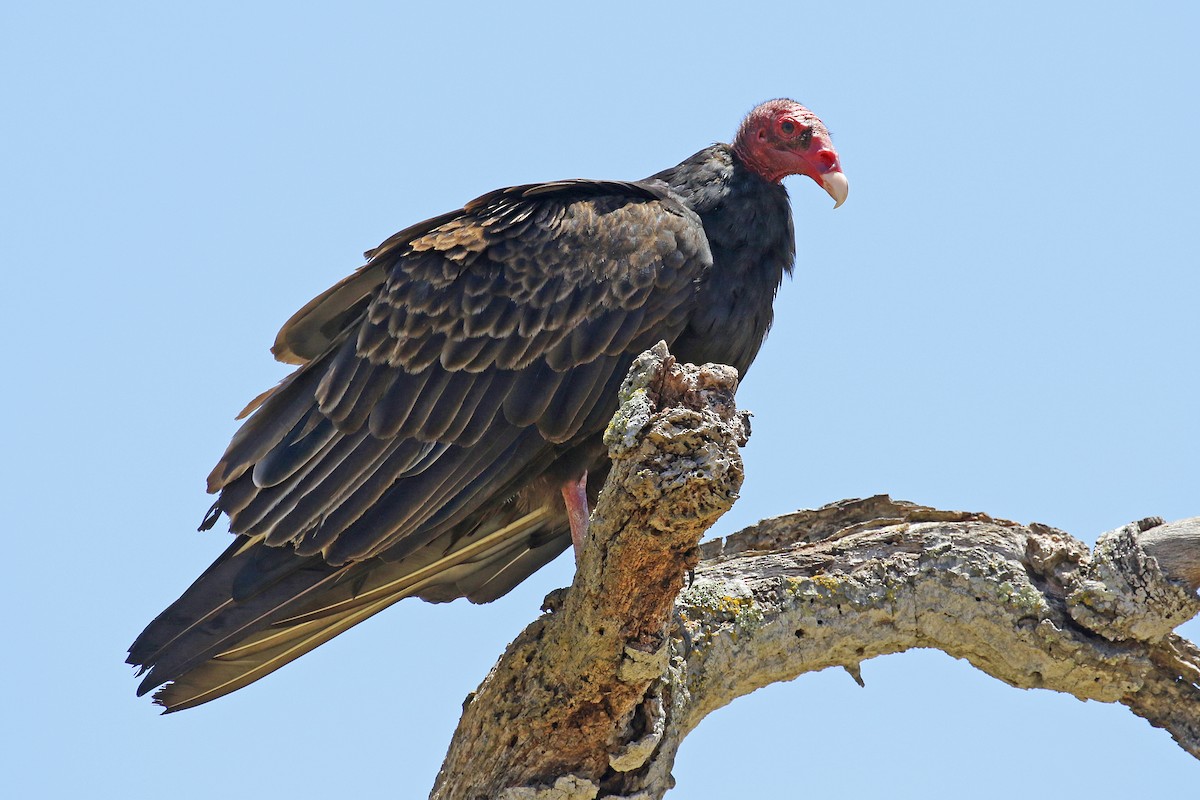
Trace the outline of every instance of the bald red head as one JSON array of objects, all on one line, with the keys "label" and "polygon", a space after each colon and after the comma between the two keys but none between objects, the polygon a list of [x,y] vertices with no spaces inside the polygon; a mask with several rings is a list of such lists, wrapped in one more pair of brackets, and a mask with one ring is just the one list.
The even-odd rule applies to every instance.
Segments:
[{"label": "bald red head", "polygon": [[734,151],[745,165],[768,181],[777,182],[789,175],[806,175],[821,185],[840,206],[848,194],[848,182],[841,170],[839,158],[824,124],[807,108],[790,99],[776,99],[764,103],[753,109],[743,122],[733,144]]}]

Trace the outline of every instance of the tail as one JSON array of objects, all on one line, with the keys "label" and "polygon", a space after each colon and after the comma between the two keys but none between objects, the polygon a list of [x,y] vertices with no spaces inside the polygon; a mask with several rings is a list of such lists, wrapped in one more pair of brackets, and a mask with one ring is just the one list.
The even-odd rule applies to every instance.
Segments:
[{"label": "tail", "polygon": [[239,538],[172,604],[150,623],[130,648],[127,661],[146,673],[138,691],[139,696],[159,687],[153,698],[168,713],[200,705],[254,682],[405,597],[416,596],[432,602],[445,602],[462,596],[480,604],[499,598],[566,549],[571,539],[562,513],[544,506],[525,513],[510,501],[478,523],[458,526],[402,559],[387,562],[385,554],[363,561],[332,567],[320,555],[300,556],[290,547],[267,546],[261,536]]}]

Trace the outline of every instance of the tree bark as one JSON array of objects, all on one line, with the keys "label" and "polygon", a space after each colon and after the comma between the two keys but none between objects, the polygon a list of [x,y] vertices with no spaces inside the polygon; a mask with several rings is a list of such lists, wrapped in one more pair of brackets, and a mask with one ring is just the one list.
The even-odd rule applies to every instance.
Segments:
[{"label": "tree bark", "polygon": [[764,685],[840,664],[856,677],[863,660],[920,646],[941,649],[1016,687],[1056,689],[1084,699],[1123,703],[1200,759],[1200,649],[1170,631],[1200,612],[1200,517],[1167,525],[1153,517],[1100,536],[1094,551],[1064,532],[1037,523],[1026,526],[976,513],[942,511],[877,495],[765,520],[732,536],[698,545],[701,536],[733,503],[743,477],[739,449],[748,434],[747,420],[732,403],[738,377],[730,367],[677,365],[662,344],[640,357],[623,387],[621,408],[605,436],[614,460],[570,589],[551,593],[542,615],[511,644],[467,704],[431,796],[440,800],[485,798],[579,800],[601,797],[660,798],[673,784],[670,772],[680,742],[708,713]]}]

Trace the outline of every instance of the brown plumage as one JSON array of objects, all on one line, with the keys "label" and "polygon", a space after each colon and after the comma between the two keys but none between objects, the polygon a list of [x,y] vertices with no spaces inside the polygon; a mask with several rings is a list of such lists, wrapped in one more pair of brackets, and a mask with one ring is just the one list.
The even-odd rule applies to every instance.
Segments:
[{"label": "brown plumage", "polygon": [[599,437],[615,409],[617,389],[634,356],[663,339],[681,359],[749,366],[771,322],[771,297],[793,259],[792,231],[781,174],[809,174],[841,202],[846,184],[823,126],[808,110],[790,101],[773,101],[753,111],[734,145],[709,147],[672,169],[640,182],[570,180],[498,190],[399,233],[369,253],[367,264],[305,306],[285,324],[271,350],[298,369],[247,407],[249,416],[208,478],[209,490],[219,495],[202,528],[226,514],[237,538],[207,571],[136,639],[128,660],[148,670],[141,693],[170,681],[155,697],[169,711],[200,704],[255,680],[403,597],[486,602],[503,594],[568,546],[570,529],[560,490],[588,472],[587,489],[593,496],[608,469]]}]

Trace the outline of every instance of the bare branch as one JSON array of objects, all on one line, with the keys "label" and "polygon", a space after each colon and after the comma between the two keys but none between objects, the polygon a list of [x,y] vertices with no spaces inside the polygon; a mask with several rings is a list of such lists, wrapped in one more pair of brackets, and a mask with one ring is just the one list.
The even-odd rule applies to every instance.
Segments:
[{"label": "bare branch", "polygon": [[[1200,758],[1200,649],[1170,632],[1200,611],[1200,518],[1167,525],[1155,518],[1102,535],[1094,551],[1064,532],[1037,523],[1026,526],[976,513],[943,511],[877,496],[766,520],[728,538],[695,546],[703,531],[731,505],[741,480],[742,418],[732,406],[734,378],[727,368],[676,366],[662,347],[640,359],[623,392],[623,406],[608,435],[614,462],[571,590],[548,597],[551,613],[534,622],[508,649],[468,704],[433,793],[436,798],[524,798],[661,797],[672,785],[670,769],[681,741],[708,713],[761,686],[832,666],[843,666],[856,677],[862,660],[922,646],[943,650],[1016,687],[1054,689],[1085,699],[1123,703]],[[694,566],[694,580],[680,593],[685,573]]]},{"label": "bare branch", "polygon": [[733,404],[737,373],[727,366],[677,366],[662,343],[639,358],[622,388],[622,405],[606,436],[614,462],[578,564],[575,582],[561,603],[548,600],[554,611],[531,625],[512,643],[466,707],[431,796],[444,799],[507,796],[529,796],[519,787],[544,786],[548,797],[587,796],[590,787],[598,791],[607,776],[621,784],[619,767],[643,762],[652,748],[640,709],[647,701],[648,687],[663,675],[667,662],[667,631],[685,572],[696,564],[699,538],[732,505],[743,476],[739,448],[745,441],[744,421]]},{"label": "bare branch", "polygon": [[1165,525],[1160,518],[1151,518],[1137,523],[1142,533],[1139,539],[1146,552],[1157,560],[1164,573],[1183,583],[1194,592],[1200,587],[1200,518],[1192,518]]},{"label": "bare branch", "polygon": [[1200,611],[1200,601],[1188,590],[1169,581],[1139,547],[1136,524],[1102,536],[1093,555],[1081,541],[1043,525],[1023,526],[977,514],[946,512],[875,496],[765,521],[725,540],[707,544],[695,585],[679,598],[682,639],[681,679],[690,696],[678,729],[682,737],[710,711],[764,684],[840,664],[854,671],[863,659],[917,647],[935,647],[1017,687],[1061,690],[1082,699],[1124,703],[1153,724],[1166,728],[1187,751],[1200,757],[1200,661],[1196,648],[1169,631]]}]

